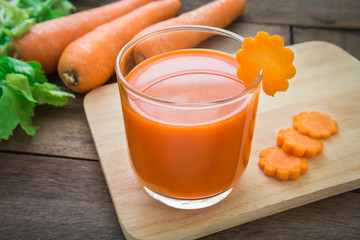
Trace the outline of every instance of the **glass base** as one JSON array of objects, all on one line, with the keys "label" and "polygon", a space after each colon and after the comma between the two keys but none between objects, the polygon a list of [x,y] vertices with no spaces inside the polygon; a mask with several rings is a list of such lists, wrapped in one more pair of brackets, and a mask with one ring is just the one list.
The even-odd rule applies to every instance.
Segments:
[{"label": "glass base", "polygon": [[213,205],[221,201],[227,197],[230,194],[234,187],[220,194],[206,198],[200,199],[188,200],[176,199],[167,197],[154,192],[144,186],[143,186],[146,192],[152,197],[162,203],[168,206],[179,209],[184,209],[189,210],[205,208]]}]

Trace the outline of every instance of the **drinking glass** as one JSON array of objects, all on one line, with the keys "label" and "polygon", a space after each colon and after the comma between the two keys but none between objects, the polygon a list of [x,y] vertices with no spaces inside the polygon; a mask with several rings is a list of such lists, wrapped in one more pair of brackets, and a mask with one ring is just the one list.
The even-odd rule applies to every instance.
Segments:
[{"label": "drinking glass", "polygon": [[207,26],[187,25],[159,29],[135,38],[125,45],[118,55],[116,62],[116,70],[131,167],[139,183],[151,197],[171,207],[182,209],[195,209],[208,207],[223,200],[238,184],[248,164],[250,154],[261,81],[261,72],[249,87],[245,88],[242,80],[237,77],[236,72],[239,66],[234,57],[235,52],[241,48],[243,37],[227,30]]}]

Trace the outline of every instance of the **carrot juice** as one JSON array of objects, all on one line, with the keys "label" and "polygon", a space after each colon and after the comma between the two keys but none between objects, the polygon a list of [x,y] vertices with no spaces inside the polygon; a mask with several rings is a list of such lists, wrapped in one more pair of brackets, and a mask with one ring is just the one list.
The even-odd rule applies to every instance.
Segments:
[{"label": "carrot juice", "polygon": [[247,165],[250,153],[256,112],[260,88],[258,83],[253,89],[245,89],[243,83],[236,75],[238,64],[233,56],[219,51],[203,49],[186,49],[173,51],[161,54],[146,60],[135,67],[126,77],[126,81],[142,95],[137,95],[130,91],[124,91],[120,85],[122,107],[129,150],[130,162],[138,180],[143,186],[158,194],[175,199],[198,199],[214,196],[234,187],[239,181]]}]

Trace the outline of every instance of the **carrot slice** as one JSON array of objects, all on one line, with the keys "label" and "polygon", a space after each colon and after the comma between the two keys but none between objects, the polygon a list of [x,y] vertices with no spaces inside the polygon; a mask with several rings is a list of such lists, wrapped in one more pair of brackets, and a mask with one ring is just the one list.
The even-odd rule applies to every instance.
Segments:
[{"label": "carrot slice", "polygon": [[295,156],[302,157],[302,156],[311,157],[315,156],[323,151],[323,142],[317,139],[312,138],[306,135],[304,135],[293,129],[289,128],[285,130],[281,129],[279,132],[276,140],[277,144],[281,147],[284,152],[291,154]]},{"label": "carrot slice", "polygon": [[302,112],[295,116],[294,117],[293,126],[297,131],[301,133],[309,136],[313,138],[320,138],[327,139],[333,134],[337,133],[338,129],[336,121],[330,118],[330,116],[316,111],[309,112]]},{"label": "carrot slice", "polygon": [[300,174],[304,174],[308,171],[307,159],[301,157],[297,157],[284,152],[282,149],[274,147],[268,147],[268,148],[260,152],[260,159],[257,165],[263,170],[266,175],[270,176],[274,176],[280,180],[295,179],[299,178]]},{"label": "carrot slice", "polygon": [[267,95],[274,96],[277,91],[286,91],[289,85],[288,80],[295,76],[296,72],[296,69],[292,63],[294,59],[294,54],[290,49],[284,48],[284,40],[278,35],[271,36],[265,32],[258,32],[255,38],[245,38],[242,45],[242,49],[239,50],[236,55],[236,59],[240,66],[238,69],[237,74],[240,79],[244,81],[245,87],[249,87],[256,79],[260,71],[263,70],[262,82],[263,90]]}]

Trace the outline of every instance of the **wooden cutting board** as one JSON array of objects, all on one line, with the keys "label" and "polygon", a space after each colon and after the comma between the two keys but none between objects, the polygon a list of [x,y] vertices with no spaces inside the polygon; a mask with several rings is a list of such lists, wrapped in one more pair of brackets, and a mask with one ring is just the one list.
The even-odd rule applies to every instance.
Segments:
[{"label": "wooden cutting board", "polygon": [[[338,47],[325,42],[309,42],[291,46],[296,56],[294,64],[297,69],[297,76],[290,81],[290,86],[287,92],[277,94],[274,98],[261,94],[256,124],[252,152],[248,167],[239,185],[225,200],[211,207],[198,210],[179,210],[165,206],[148,196],[135,179],[129,165],[119,94],[116,84],[107,85],[94,90],[86,95],[84,105],[87,117],[99,156],[101,164],[123,232],[128,239],[193,239],[276,213],[360,187],[360,62]],[[257,165],[259,152],[269,146],[274,146],[278,129],[292,127],[292,116],[302,111],[312,111],[314,110],[328,114],[339,123],[339,133],[324,141],[324,153],[308,159],[309,171],[297,180],[281,181],[264,175]]]}]

